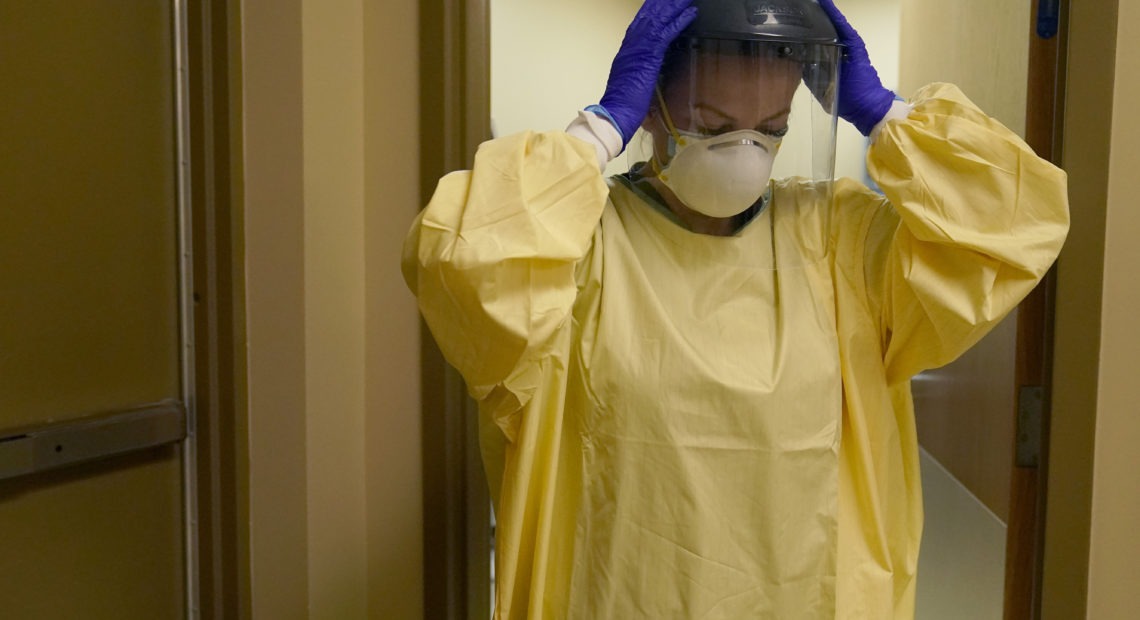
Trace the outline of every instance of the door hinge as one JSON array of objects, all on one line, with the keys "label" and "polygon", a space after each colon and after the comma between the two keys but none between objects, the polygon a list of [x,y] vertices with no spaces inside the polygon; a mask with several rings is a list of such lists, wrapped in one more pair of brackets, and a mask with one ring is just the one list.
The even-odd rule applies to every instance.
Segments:
[{"label": "door hinge", "polygon": [[1040,386],[1024,386],[1019,389],[1018,402],[1018,410],[1016,434],[1016,466],[1021,467],[1033,468],[1039,466],[1042,438],[1042,422],[1044,406],[1044,388]]}]

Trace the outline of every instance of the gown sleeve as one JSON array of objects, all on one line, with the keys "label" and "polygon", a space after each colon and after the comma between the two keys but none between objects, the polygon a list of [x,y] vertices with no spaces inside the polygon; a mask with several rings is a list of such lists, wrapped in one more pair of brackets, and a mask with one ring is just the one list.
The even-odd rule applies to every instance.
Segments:
[{"label": "gown sleeve", "polygon": [[418,299],[419,307],[446,360],[465,378],[470,394],[512,441],[517,417],[540,383],[539,370],[543,359],[558,354],[557,337],[568,329],[576,291],[575,266],[588,252],[609,192],[601,175],[594,147],[563,132],[535,133],[527,132],[486,142],[478,149],[472,170],[450,174],[440,181],[430,202],[415,221],[405,240],[402,267],[405,280]]},{"label": "gown sleeve", "polygon": [[980,111],[955,86],[936,83],[919,91],[912,100],[914,108],[907,118],[887,122],[868,153],[868,171],[884,191],[887,204],[872,214],[865,239],[864,275],[872,307],[877,307],[887,378],[891,385],[907,380],[915,374],[953,361],[1007,315],[1036,285],[1056,259],[1068,231],[1069,216],[1065,173],[1033,152],[1017,135]]}]

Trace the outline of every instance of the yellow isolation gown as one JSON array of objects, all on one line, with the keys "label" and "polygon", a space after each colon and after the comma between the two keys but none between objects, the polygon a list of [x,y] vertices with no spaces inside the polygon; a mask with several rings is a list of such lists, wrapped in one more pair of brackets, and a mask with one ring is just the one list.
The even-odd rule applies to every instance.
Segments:
[{"label": "yellow isolation gown", "polygon": [[405,242],[404,273],[433,334],[479,404],[484,454],[497,511],[496,618],[844,618],[857,619],[912,618],[923,507],[909,378],[952,360],[979,339],[1030,291],[1056,258],[1068,228],[1065,176],[949,85],[932,85],[916,94],[909,118],[888,121],[869,152],[868,167],[886,199],[850,179],[835,182],[831,204],[818,204],[805,181],[774,181],[769,206],[731,238],[696,234],[680,226],[625,180],[601,178],[593,147],[561,132],[525,133],[482,144],[472,170],[446,176]]}]

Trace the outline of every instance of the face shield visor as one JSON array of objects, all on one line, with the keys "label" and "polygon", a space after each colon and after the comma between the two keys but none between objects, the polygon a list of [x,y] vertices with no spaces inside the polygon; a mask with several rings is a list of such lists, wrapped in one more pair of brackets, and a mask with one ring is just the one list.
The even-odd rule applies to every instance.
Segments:
[{"label": "face shield visor", "polygon": [[666,58],[654,102],[646,122],[652,152],[645,154],[660,184],[688,208],[710,217],[733,217],[744,212],[760,212],[748,226],[760,224],[772,227],[772,261],[786,267],[823,258],[827,251],[831,189],[834,170],[837,117],[834,103],[840,51],[836,45],[690,38],[675,43]]}]

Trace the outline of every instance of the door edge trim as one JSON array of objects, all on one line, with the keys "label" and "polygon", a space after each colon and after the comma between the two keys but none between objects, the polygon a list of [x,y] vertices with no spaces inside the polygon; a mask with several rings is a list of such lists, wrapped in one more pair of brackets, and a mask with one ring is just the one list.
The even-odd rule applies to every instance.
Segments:
[{"label": "door edge trim", "polygon": [[196,398],[193,269],[193,232],[191,184],[190,104],[188,0],[172,0],[175,82],[175,109],[177,165],[177,220],[180,326],[181,395],[185,408],[185,431],[181,446],[183,490],[184,562],[185,578],[185,617],[194,620],[200,617],[197,451],[197,417]]}]

